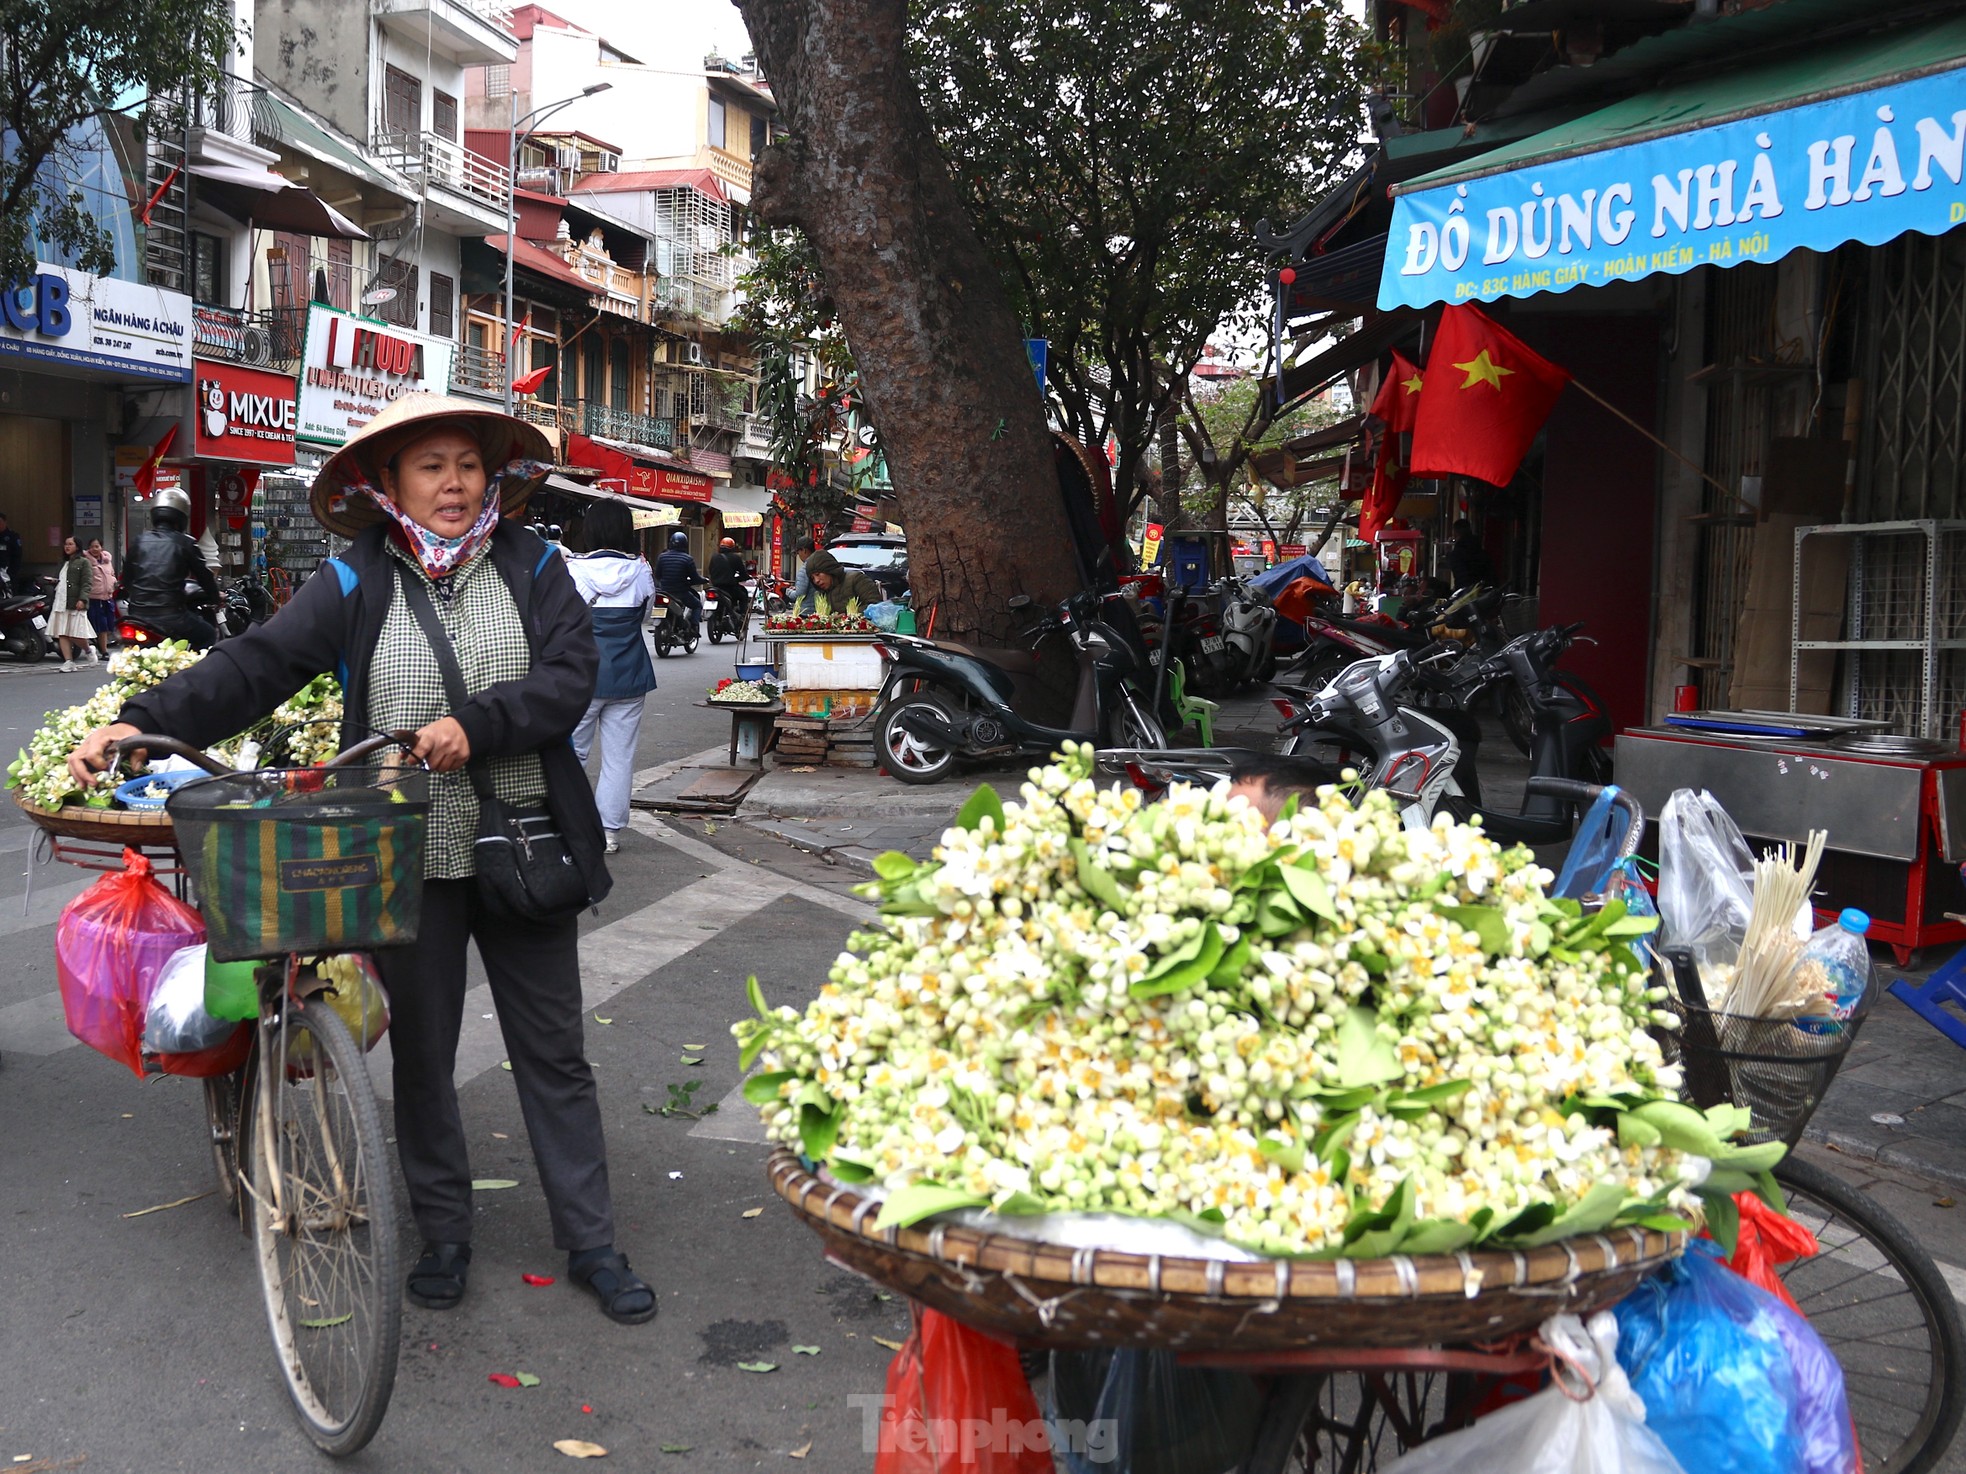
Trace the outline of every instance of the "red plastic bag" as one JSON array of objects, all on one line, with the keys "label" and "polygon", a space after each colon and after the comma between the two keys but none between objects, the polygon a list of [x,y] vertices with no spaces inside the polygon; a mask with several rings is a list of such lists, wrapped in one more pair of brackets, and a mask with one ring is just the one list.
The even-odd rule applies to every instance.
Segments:
[{"label": "red plastic bag", "polygon": [[1792,1310],[1802,1314],[1776,1272],[1776,1266],[1817,1254],[1820,1246],[1807,1228],[1771,1208],[1751,1191],[1734,1195],[1740,1216],[1736,1250],[1727,1267],[1751,1282],[1773,1294]]},{"label": "red plastic bag", "polygon": [[934,1311],[917,1307],[914,1330],[889,1367],[873,1474],[1053,1474],[1049,1432],[1014,1349]]},{"label": "red plastic bag", "polygon": [[124,850],[125,871],[106,875],[63,908],[56,934],[57,973],[67,1026],[77,1039],[142,1076],[142,1038],[151,994],[166,962],[177,950],[203,942],[206,930],[197,912],[169,894],[152,876],[150,861],[129,849]]}]

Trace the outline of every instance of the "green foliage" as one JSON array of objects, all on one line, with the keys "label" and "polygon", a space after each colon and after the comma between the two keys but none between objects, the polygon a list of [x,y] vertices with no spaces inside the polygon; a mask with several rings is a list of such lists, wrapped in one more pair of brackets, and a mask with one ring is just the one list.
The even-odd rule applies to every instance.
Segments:
[{"label": "green foliage", "polygon": [[1211,336],[1230,326],[1248,333],[1261,327],[1264,260],[1253,238],[1258,219],[1291,220],[1315,201],[1342,167],[1361,130],[1352,65],[1356,33],[1338,0],[1252,0],[1232,5],[1190,0],[1148,7],[1137,0],[917,0],[913,42],[926,105],[974,220],[1031,335],[1049,339],[1053,384],[1071,432],[1094,444],[1110,429],[1119,442],[1118,482],[1130,484],[1163,414],[1171,408]]},{"label": "green foliage", "polygon": [[210,93],[216,85],[226,52],[236,46],[231,6],[216,0],[151,0],[136,6],[117,0],[0,0],[0,126],[9,136],[0,167],[0,281],[18,281],[33,273],[36,231],[81,268],[102,274],[115,266],[111,239],[87,210],[82,192],[64,186],[76,167],[71,131],[91,118],[123,110],[147,96]]}]

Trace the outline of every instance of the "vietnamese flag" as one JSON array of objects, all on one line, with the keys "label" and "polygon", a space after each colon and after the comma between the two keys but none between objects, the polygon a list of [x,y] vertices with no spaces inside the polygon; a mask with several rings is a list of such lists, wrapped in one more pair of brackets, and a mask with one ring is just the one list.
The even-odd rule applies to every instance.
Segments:
[{"label": "vietnamese flag", "polygon": [[1361,505],[1360,536],[1369,542],[1392,515],[1403,492],[1409,472],[1399,464],[1397,436],[1414,428],[1423,382],[1422,371],[1395,350],[1391,366],[1368,413],[1382,424],[1372,483]]},{"label": "vietnamese flag", "polygon": [[147,497],[153,494],[158,470],[173,445],[178,428],[175,423],[167,427],[163,435],[134,474],[133,480],[135,489],[140,496]]},{"label": "vietnamese flag", "polygon": [[1507,486],[1571,376],[1568,371],[1540,356],[1472,305],[1449,305],[1442,314],[1418,402],[1409,471],[1416,475],[1465,475],[1499,486]]},{"label": "vietnamese flag", "polygon": [[520,395],[531,395],[538,391],[552,370],[553,365],[549,364],[537,368],[513,381],[512,388],[514,393]]}]

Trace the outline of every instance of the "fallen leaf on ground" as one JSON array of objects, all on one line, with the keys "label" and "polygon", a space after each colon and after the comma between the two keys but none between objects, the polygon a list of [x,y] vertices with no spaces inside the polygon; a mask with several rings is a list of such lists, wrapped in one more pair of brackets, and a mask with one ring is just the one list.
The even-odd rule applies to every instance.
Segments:
[{"label": "fallen leaf on ground", "polygon": [[125,1219],[132,1219],[186,1205],[214,1195],[215,1189],[203,1192],[176,1200],[151,1206],[143,1209],[121,1215]]},{"label": "fallen leaf on ground", "polygon": [[569,1457],[582,1459],[604,1457],[608,1451],[603,1446],[583,1440],[575,1439],[556,1440],[553,1445],[556,1450]]},{"label": "fallen leaf on ground", "polygon": [[512,1071],[512,1063],[508,1060],[503,1060],[500,1064],[500,1068],[508,1072]]},{"label": "fallen leaf on ground", "polygon": [[556,1281],[555,1277],[538,1275],[530,1273],[523,1273],[522,1278],[523,1282],[529,1285],[540,1287],[553,1285]]},{"label": "fallen leaf on ground", "polygon": [[790,1349],[796,1354],[810,1356],[817,1356],[821,1354],[820,1346],[794,1345]]},{"label": "fallen leaf on ground", "polygon": [[[134,1119],[134,1113],[121,1113],[121,1119]],[[16,1462],[21,1461],[17,1459]]]},{"label": "fallen leaf on ground", "polygon": [[524,1388],[530,1388],[540,1385],[541,1380],[537,1375],[521,1371],[515,1374],[518,1385]]},{"label": "fallen leaf on ground", "polygon": [[740,1362],[736,1364],[738,1369],[753,1373],[768,1373],[777,1369],[777,1363],[758,1361],[756,1362]]},{"label": "fallen leaf on ground", "polygon": [[500,1132],[492,1132],[493,1139],[506,1140],[510,1140],[508,1134]]},{"label": "fallen leaf on ground", "polygon": [[878,1345],[897,1352],[903,1349],[903,1343],[901,1342],[874,1335],[871,1339]]},{"label": "fallen leaf on ground", "polygon": [[510,1389],[514,1389],[521,1386],[520,1380],[515,1376],[504,1373],[488,1374],[487,1380],[497,1385]]},{"label": "fallen leaf on ground", "polygon": [[805,1444],[796,1449],[789,1451],[789,1456],[796,1459],[804,1459],[810,1451],[813,1445],[812,1441],[808,1440]]},{"label": "fallen leaf on ground", "polygon": [[677,1454],[689,1452],[693,1449],[693,1445],[683,1444],[660,1444],[660,1451],[664,1453]]},{"label": "fallen leaf on ground", "polygon": [[350,1322],[354,1317],[354,1312],[350,1311],[335,1317],[312,1319],[302,1319],[297,1323],[302,1327],[308,1329],[325,1329]]},{"label": "fallen leaf on ground", "polygon": [[600,1025],[611,1025],[613,1021],[612,1018],[603,1017],[596,1015],[593,1020]]},{"label": "fallen leaf on ground", "polygon": [[704,1060],[703,1056],[697,1055],[684,1055],[680,1057],[680,1062],[686,1066],[697,1066],[703,1064]]},{"label": "fallen leaf on ground", "polygon": [[740,1216],[747,1219],[759,1217],[765,1210],[761,1207],[745,1210]]},{"label": "fallen leaf on ground", "polygon": [[1934,1200],[1934,1205],[1943,1208],[1952,1208],[1955,1204],[1955,1199],[1949,1196]]},{"label": "fallen leaf on ground", "polygon": [[512,1179],[493,1178],[473,1179],[472,1186],[473,1190],[492,1190],[513,1188],[518,1185],[517,1181]]}]

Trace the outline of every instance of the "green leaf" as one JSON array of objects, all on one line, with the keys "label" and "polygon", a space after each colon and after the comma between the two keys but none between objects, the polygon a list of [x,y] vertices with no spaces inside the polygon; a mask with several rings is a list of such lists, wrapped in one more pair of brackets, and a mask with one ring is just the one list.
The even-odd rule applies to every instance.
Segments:
[{"label": "green leaf", "polygon": [[1492,955],[1508,955],[1511,950],[1511,940],[1508,924],[1502,912],[1492,907],[1462,905],[1438,906],[1438,912],[1477,936],[1484,951]]},{"label": "green leaf", "polygon": [[1371,950],[1354,947],[1350,953],[1350,960],[1357,962],[1367,973],[1376,976],[1384,976],[1390,969],[1390,961],[1384,956]]},{"label": "green leaf", "polygon": [[971,832],[980,828],[981,820],[987,816],[993,820],[996,832],[1001,834],[1004,826],[1004,810],[1001,800],[991,784],[983,783],[975,790],[956,815],[955,826]]},{"label": "green leaf", "polygon": [[748,999],[759,1017],[770,1021],[771,1015],[756,976],[752,974],[747,980],[746,990]]},{"label": "green leaf", "polygon": [[1069,841],[1069,849],[1074,859],[1078,883],[1092,900],[1106,909],[1118,912],[1124,908],[1124,897],[1113,876],[1093,857],[1089,848],[1083,841],[1075,837]]},{"label": "green leaf", "polygon": [[1771,1171],[1764,1170],[1756,1174],[1756,1191],[1769,1206],[1779,1213],[1788,1216],[1788,1210],[1785,1194]]},{"label": "green leaf", "polygon": [[297,1323],[302,1327],[308,1329],[323,1329],[330,1328],[352,1321],[355,1312],[351,1311],[335,1317],[309,1319],[302,1319]]},{"label": "green leaf", "polygon": [[1413,1224],[1414,1190],[1410,1179],[1403,1179],[1392,1195],[1381,1208],[1355,1214],[1344,1231],[1345,1257],[1362,1258],[1378,1258],[1394,1252]]},{"label": "green leaf", "polygon": [[793,1345],[790,1349],[795,1355],[818,1356],[822,1354],[822,1348],[818,1346],[800,1345]]},{"label": "green leaf", "polygon": [[1280,875],[1291,898],[1307,912],[1336,923],[1339,919],[1326,879],[1319,871],[1305,866],[1285,865],[1280,868]]},{"label": "green leaf", "polygon": [[743,1096],[748,1102],[760,1106],[776,1102],[779,1098],[780,1088],[786,1081],[797,1078],[795,1072],[787,1071],[755,1074],[745,1080],[742,1087]]},{"label": "green leaf", "polygon": [[1225,951],[1217,964],[1208,975],[1208,980],[1213,987],[1229,989],[1238,986],[1254,952],[1247,935],[1239,936],[1236,942]]},{"label": "green leaf", "polygon": [[1204,922],[1198,930],[1179,946],[1161,955],[1142,977],[1142,981],[1150,981],[1190,962],[1201,954],[1214,930],[1213,924]]},{"label": "green leaf", "polygon": [[890,850],[877,856],[871,864],[875,874],[884,882],[898,882],[913,876],[919,867],[915,859],[903,852]]},{"label": "green leaf", "polygon": [[840,1125],[840,1115],[808,1105],[801,1109],[799,1127],[803,1153],[814,1162],[824,1162],[828,1157],[837,1139]]},{"label": "green leaf", "polygon": [[517,1180],[497,1178],[474,1179],[471,1185],[474,1190],[495,1190],[515,1188],[518,1184]]},{"label": "green leaf", "polygon": [[873,1179],[874,1171],[872,1167],[834,1154],[827,1163],[827,1171],[840,1182],[851,1185],[863,1184]]},{"label": "green leaf", "polygon": [[773,1362],[759,1361],[751,1362],[737,1362],[737,1369],[752,1373],[762,1374],[772,1372],[777,1369],[777,1364]]},{"label": "green leaf", "polygon": [[1730,1196],[1735,1193],[1755,1190],[1759,1182],[1755,1174],[1725,1167],[1715,1166],[1697,1190],[1703,1195]]},{"label": "green leaf", "polygon": [[1431,1219],[1415,1223],[1400,1241],[1398,1247],[1400,1253],[1414,1255],[1445,1254],[1455,1252],[1473,1242],[1476,1232],[1474,1226],[1448,1219]]},{"label": "green leaf", "polygon": [[1285,936],[1300,929],[1304,924],[1304,918],[1286,894],[1279,892],[1264,893],[1258,908],[1255,925],[1265,937]]},{"label": "green leaf", "polygon": [[1452,1102],[1473,1087],[1473,1080],[1454,1080],[1402,1093],[1400,1101],[1433,1107]]},{"label": "green leaf", "polygon": [[1660,918],[1652,916],[1627,916],[1613,923],[1605,928],[1603,934],[1607,938],[1616,939],[1640,936],[1649,934],[1657,929],[1660,923]]},{"label": "green leaf", "polygon": [[1730,1194],[1707,1194],[1704,1183],[1700,1194],[1705,1212],[1707,1230],[1720,1246],[1725,1256],[1731,1260],[1736,1250],[1739,1230],[1739,1209]]},{"label": "green leaf", "polygon": [[686,1066],[701,1066],[704,1062],[704,1057],[700,1055],[683,1055],[679,1057],[680,1063]]},{"label": "green leaf", "polygon": [[874,1225],[876,1231],[910,1226],[936,1214],[961,1208],[987,1206],[987,1199],[964,1190],[923,1183],[905,1187],[888,1196]]},{"label": "green leaf", "polygon": [[522,1388],[529,1388],[541,1385],[541,1380],[537,1375],[524,1371],[516,1371],[514,1375]]},{"label": "green leaf", "polygon": [[1621,1184],[1599,1183],[1589,1189],[1583,1198],[1538,1230],[1512,1237],[1511,1242],[1519,1247],[1532,1248],[1567,1237],[1598,1232],[1611,1225],[1626,1201],[1627,1191]]},{"label": "green leaf", "polygon": [[1347,1010],[1336,1031],[1333,1052],[1339,1082],[1346,1086],[1362,1086],[1378,1084],[1399,1078],[1401,1071],[1396,1050],[1392,1044],[1380,1037],[1377,1031],[1378,1017],[1372,1010],[1356,1005]]},{"label": "green leaf", "polygon": [[1658,1129],[1643,1120],[1628,1113],[1621,1113],[1618,1118],[1617,1130],[1619,1146],[1644,1148],[1656,1146],[1662,1141]]},{"label": "green leaf", "polygon": [[1306,1158],[1306,1147],[1304,1143],[1287,1141],[1272,1137],[1266,1136],[1258,1141],[1258,1150],[1264,1157],[1280,1166],[1285,1172],[1293,1174],[1302,1171]]},{"label": "green leaf", "polygon": [[1154,997],[1180,992],[1206,979],[1220,963],[1225,947],[1219,929],[1211,922],[1205,923],[1198,938],[1176,950],[1193,954],[1172,968],[1160,965],[1130,986],[1129,993],[1136,998]]},{"label": "green leaf", "polygon": [[1780,1140],[1750,1145],[1728,1145],[1712,1159],[1716,1166],[1754,1174],[1772,1169],[1786,1154],[1786,1147]]},{"label": "green leaf", "polygon": [[1661,1232],[1690,1231],[1693,1226],[1687,1219],[1671,1213],[1661,1212],[1649,1214],[1630,1220],[1633,1225]]},{"label": "green leaf", "polygon": [[659,1446],[661,1452],[671,1454],[680,1454],[692,1451],[694,1445],[684,1444],[663,1444]]},{"label": "green leaf", "polygon": [[993,1204],[993,1211],[1002,1216],[1010,1217],[1039,1215],[1050,1211],[1050,1204],[1032,1194],[1018,1191],[1012,1192]]}]

